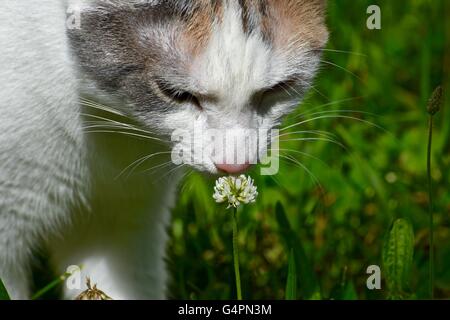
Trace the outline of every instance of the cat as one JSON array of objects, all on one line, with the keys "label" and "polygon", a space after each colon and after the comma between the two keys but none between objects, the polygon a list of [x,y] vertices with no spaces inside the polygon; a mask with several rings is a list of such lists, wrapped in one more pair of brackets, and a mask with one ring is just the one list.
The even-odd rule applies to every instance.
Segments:
[{"label": "cat", "polygon": [[[176,200],[177,186],[184,170],[172,164],[172,149],[177,147],[189,154],[190,144],[171,141],[171,134],[178,129],[191,131],[195,128],[277,128],[285,116],[294,110],[309,88],[319,66],[322,50],[329,39],[325,19],[326,0],[128,0],[3,0],[0,11],[0,276],[13,299],[29,299],[33,290],[32,271],[36,252],[47,251],[50,265],[58,275],[72,265],[80,265],[83,278],[88,277],[113,299],[163,299],[167,297],[166,283],[169,277],[165,267],[165,248],[171,208]],[[211,174],[235,174],[248,170],[249,164],[216,163],[210,158],[188,157],[183,166]],[[84,289],[65,287],[62,298],[72,299]]]}]

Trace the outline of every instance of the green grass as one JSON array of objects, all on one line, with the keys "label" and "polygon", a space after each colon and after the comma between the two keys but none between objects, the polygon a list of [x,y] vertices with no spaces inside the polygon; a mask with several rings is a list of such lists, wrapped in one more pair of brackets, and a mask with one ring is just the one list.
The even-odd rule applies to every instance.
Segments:
[{"label": "green grass", "polygon": [[[297,113],[286,119],[285,126],[306,119],[314,119],[290,130],[321,130],[329,132],[345,148],[327,141],[283,141],[280,147],[308,153],[319,159],[292,153],[314,176],[295,163],[283,162],[279,174],[273,177],[258,176],[258,171],[253,172],[260,195],[256,204],[245,206],[239,213],[239,235],[238,240],[243,299],[343,299],[430,298],[429,202],[427,173],[428,115],[426,111],[427,100],[435,87],[442,83],[445,92],[449,92],[450,57],[444,53],[450,51],[450,21],[443,13],[449,11],[450,4],[445,0],[375,1],[382,9],[382,30],[372,31],[366,28],[366,7],[374,2],[342,0],[329,2],[328,22],[331,33],[330,42],[323,59],[336,65],[324,63],[313,89]],[[232,221],[229,210],[215,204],[212,198],[213,179],[194,173],[187,178],[180,188],[180,199],[173,211],[168,258],[171,274],[170,297],[186,299],[233,299],[237,296],[233,263]],[[443,110],[434,117],[430,173],[433,187],[434,263],[433,281],[435,298],[450,298],[450,123],[448,115],[449,97],[447,93]],[[381,266],[382,290],[368,290],[366,268],[371,265]],[[8,297],[0,282],[0,299]]]},{"label": "green grass", "polygon": [[0,300],[10,300],[10,298],[6,288],[5,287],[1,279],[0,280]]},{"label": "green grass", "polygon": [[[449,57],[444,55],[450,44],[450,25],[442,15],[450,5],[443,0],[387,1],[376,1],[382,9],[382,30],[372,31],[365,28],[366,8],[372,1],[347,1],[330,1],[328,22],[331,33],[330,42],[323,58],[339,67],[324,63],[313,89],[298,112],[287,119],[285,125],[302,120],[298,115],[305,113],[305,119],[337,115],[365,120],[329,117],[312,121],[292,130],[322,130],[332,133],[346,149],[324,141],[298,141],[282,142],[281,148],[310,153],[324,162],[292,153],[317,177],[321,187],[298,165],[283,162],[279,174],[274,177],[260,177],[257,170],[253,173],[260,195],[256,204],[245,208],[239,215],[240,270],[244,299],[292,298],[294,290],[292,267],[296,268],[296,297],[304,299],[324,298],[345,299],[384,299],[392,296],[387,288],[392,272],[404,273],[402,257],[393,255],[396,264],[386,270],[382,261],[382,250],[389,238],[394,221],[401,218],[409,222],[414,233],[413,252],[408,288],[409,298],[429,298],[429,226],[426,159],[428,132],[427,101],[436,85],[443,84],[445,92],[449,92]],[[211,198],[213,181],[198,174],[192,174],[180,189],[180,200],[174,210],[169,257],[172,274],[171,296],[175,298],[196,299],[227,299],[235,297],[230,216],[225,210],[220,211]],[[434,117],[431,176],[433,181],[435,257],[435,298],[450,298],[450,168],[450,123],[446,107]],[[370,291],[366,287],[366,268],[373,264],[380,265],[382,274],[382,289]],[[350,112],[313,114],[318,111],[354,110]],[[345,53],[331,50],[350,51]]]}]

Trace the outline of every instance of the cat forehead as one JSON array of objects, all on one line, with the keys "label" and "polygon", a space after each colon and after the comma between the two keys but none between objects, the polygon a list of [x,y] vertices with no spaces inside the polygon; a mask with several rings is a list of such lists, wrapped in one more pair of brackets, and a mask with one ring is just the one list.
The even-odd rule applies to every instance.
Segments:
[{"label": "cat forehead", "polygon": [[239,17],[239,22],[244,33],[248,35],[259,33],[263,39],[279,47],[285,46],[302,45],[307,43],[312,47],[320,47],[324,45],[328,36],[324,21],[325,0],[132,0],[128,1],[118,0],[70,0],[96,8],[99,12],[103,13],[109,10],[116,12],[122,12],[125,17],[128,12],[133,18],[136,12],[149,10],[153,12],[152,16],[157,17],[161,21],[165,19],[175,22],[179,22],[185,42],[193,51],[197,51],[205,45],[211,37],[215,27],[223,21],[225,11],[232,9]]},{"label": "cat forehead", "polygon": [[[194,56],[193,63],[191,67],[191,74],[201,88],[205,88],[205,92],[224,99],[231,105],[242,105],[253,93],[287,80],[300,80],[304,84],[309,81],[317,65],[318,56],[313,49],[322,45],[317,43],[325,41],[326,35],[321,39],[321,29],[324,25],[321,18],[314,22],[317,26],[300,25],[308,22],[306,18],[300,22],[294,21],[286,21],[285,16],[293,12],[287,7],[278,7],[270,8],[269,5],[277,7],[279,2],[266,1],[231,1],[222,7],[216,16],[215,22],[211,24],[205,24],[205,28],[212,25],[204,39],[195,41],[188,33],[185,37],[189,38],[189,43],[201,44]],[[309,7],[309,15],[314,15],[313,7]],[[294,3],[288,0],[285,5]],[[314,3],[310,1],[305,3]]]},{"label": "cat forehead", "polygon": [[[219,74],[215,87],[223,87],[223,80],[230,82],[246,81],[259,79],[268,74],[264,66],[272,65],[281,72],[293,74],[301,69],[313,70],[315,55],[327,40],[327,32],[324,21],[324,0],[146,0],[121,1],[117,0],[68,0],[82,7],[81,27],[68,30],[74,52],[79,58],[80,65],[88,74],[106,87],[116,89],[133,77],[149,82],[152,78],[161,77],[179,82],[180,86],[193,84],[188,82],[193,70],[197,71],[197,76],[207,83],[211,75]],[[304,52],[309,52],[310,56],[305,56]]]},{"label": "cat forehead", "polygon": [[215,28],[223,22],[226,12],[233,11],[238,18],[234,21],[241,26],[243,32],[247,35],[258,34],[267,42],[281,49],[288,47],[302,46],[306,44],[314,48],[318,48],[324,45],[328,36],[324,21],[325,0],[219,0],[213,1],[192,0],[172,1],[173,5],[167,7],[182,16],[185,21],[185,35],[192,45],[193,49],[203,48],[214,32]]}]

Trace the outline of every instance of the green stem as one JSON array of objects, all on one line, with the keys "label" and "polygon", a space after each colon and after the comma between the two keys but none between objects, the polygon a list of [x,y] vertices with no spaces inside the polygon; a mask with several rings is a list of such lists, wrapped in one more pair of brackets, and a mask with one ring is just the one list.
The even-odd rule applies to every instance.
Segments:
[{"label": "green stem", "polygon": [[238,300],[242,300],[241,284],[240,276],[239,263],[239,258],[238,237],[238,225],[237,212],[237,208],[234,208],[233,213],[233,252],[234,266],[236,285],[237,294],[237,298]]},{"label": "green stem", "polygon": [[433,207],[432,189],[431,168],[431,159],[432,137],[433,117],[434,116],[430,115],[429,120],[428,142],[427,155],[427,176],[428,182],[429,204],[429,290],[430,298],[433,299],[434,297],[434,230]]},{"label": "green stem", "polygon": [[41,289],[37,292],[31,297],[31,300],[36,300],[40,298],[48,292],[57,286],[61,283],[65,281],[68,276],[70,275],[69,273],[65,273],[51,282],[43,288]]}]

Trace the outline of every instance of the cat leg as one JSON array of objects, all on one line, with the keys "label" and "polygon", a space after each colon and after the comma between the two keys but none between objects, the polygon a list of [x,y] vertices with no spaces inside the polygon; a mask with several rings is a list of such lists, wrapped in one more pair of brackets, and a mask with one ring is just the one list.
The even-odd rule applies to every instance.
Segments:
[{"label": "cat leg", "polygon": [[0,212],[0,278],[3,282],[12,300],[13,299],[30,299],[30,283],[31,281],[29,263],[30,262],[29,255],[31,249],[26,238],[31,234],[25,229],[26,221],[20,221],[17,212],[8,211]]},{"label": "cat leg", "polygon": [[28,261],[25,261],[19,257],[14,257],[8,261],[4,258],[2,253],[0,253],[0,260],[3,260],[0,264],[0,278],[3,282],[11,299],[14,300],[25,300],[30,298],[30,275],[28,267],[26,265]]},{"label": "cat leg", "polygon": [[[62,274],[70,265],[78,265],[81,269],[81,287],[75,288],[65,285],[64,292],[64,299],[73,299],[87,288],[85,283],[88,276],[93,284],[97,284],[98,288],[114,299],[120,300],[137,299],[164,299],[166,295],[167,274],[164,260],[167,238],[166,228],[170,215],[169,209],[159,213],[166,217],[159,219],[142,217],[132,223],[128,221],[123,223],[125,227],[117,230],[117,225],[110,227],[110,234],[100,232],[94,236],[90,234],[76,244],[64,246],[64,251],[59,249],[58,260],[59,269]],[[133,214],[129,214],[127,218],[131,220]],[[61,258],[64,254],[69,254],[65,257]]]}]

